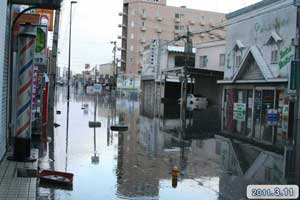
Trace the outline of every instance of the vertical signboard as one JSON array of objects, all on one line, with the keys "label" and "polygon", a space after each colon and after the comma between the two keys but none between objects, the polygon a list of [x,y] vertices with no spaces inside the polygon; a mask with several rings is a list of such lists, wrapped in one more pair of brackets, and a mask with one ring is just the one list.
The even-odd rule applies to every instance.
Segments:
[{"label": "vertical signboard", "polygon": [[42,66],[46,66],[47,64],[47,35],[48,31],[47,26],[39,26],[37,27],[36,42],[35,53],[35,57],[34,61],[35,65]]},{"label": "vertical signboard", "polygon": [[291,64],[290,72],[289,76],[288,91],[290,95],[295,95],[297,94],[297,90],[299,82],[299,67],[300,61],[298,60],[294,61],[292,61]]}]

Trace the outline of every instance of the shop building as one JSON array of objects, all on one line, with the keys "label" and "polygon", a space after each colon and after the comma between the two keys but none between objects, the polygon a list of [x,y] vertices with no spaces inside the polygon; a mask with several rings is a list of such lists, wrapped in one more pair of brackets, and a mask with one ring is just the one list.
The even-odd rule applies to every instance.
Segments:
[{"label": "shop building", "polygon": [[8,126],[7,122],[8,88],[8,59],[9,53],[8,49],[9,41],[9,19],[10,13],[8,7],[7,1],[5,0],[0,2],[0,94],[1,98],[0,105],[0,161],[6,151],[7,143],[7,134]]},{"label": "shop building", "polygon": [[293,4],[293,0],[265,0],[255,4],[241,9],[226,15],[228,25],[226,29],[226,61],[224,71],[224,80],[217,82],[223,85],[222,128],[223,133],[245,138],[260,143],[276,147],[282,147],[293,140],[293,123],[294,107],[295,103],[288,88],[289,76],[292,61],[296,54],[297,26],[297,9]]}]

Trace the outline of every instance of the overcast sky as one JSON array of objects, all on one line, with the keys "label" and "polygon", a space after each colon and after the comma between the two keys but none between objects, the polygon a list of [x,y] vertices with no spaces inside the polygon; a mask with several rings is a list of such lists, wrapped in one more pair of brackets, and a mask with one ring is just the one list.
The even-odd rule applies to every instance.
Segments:
[{"label": "overcast sky", "polygon": [[[121,33],[121,29],[117,27],[121,22],[121,18],[118,14],[122,9],[122,4],[123,0],[112,0],[108,1],[102,0],[76,0],[79,2],[73,6],[72,28],[72,46],[71,71],[80,72],[84,69],[84,64],[88,63],[93,66],[97,64],[107,63],[112,61],[112,46],[109,41],[117,40],[120,46],[120,41],[116,39]],[[259,1],[260,0],[167,0],[167,5],[177,6],[181,6],[185,5],[189,8],[221,12],[226,13],[231,12]],[[59,48],[58,67],[67,67],[68,61],[68,49],[70,9],[70,0],[64,0],[61,15],[61,22],[59,38]]]}]

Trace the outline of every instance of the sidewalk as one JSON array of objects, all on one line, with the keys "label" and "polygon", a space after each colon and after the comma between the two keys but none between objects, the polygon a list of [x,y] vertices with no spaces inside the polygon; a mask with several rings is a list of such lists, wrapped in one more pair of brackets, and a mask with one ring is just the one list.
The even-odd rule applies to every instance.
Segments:
[{"label": "sidewalk", "polygon": [[[22,168],[37,169],[38,167],[38,160],[32,163],[15,162],[9,161],[6,158],[7,154],[0,164],[0,200],[35,200],[36,198],[37,182],[37,178],[18,178],[17,175],[17,170],[18,168]],[[38,158],[38,152],[37,148],[32,150],[32,155],[33,155]]]}]

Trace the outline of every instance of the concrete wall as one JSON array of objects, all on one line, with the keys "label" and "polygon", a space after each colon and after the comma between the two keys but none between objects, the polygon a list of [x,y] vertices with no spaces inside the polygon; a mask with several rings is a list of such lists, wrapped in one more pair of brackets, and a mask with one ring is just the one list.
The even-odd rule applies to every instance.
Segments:
[{"label": "concrete wall", "polygon": [[225,41],[223,40],[219,41],[217,41],[205,43],[197,45],[197,48],[195,62],[195,67],[197,68],[202,68],[202,67],[200,67],[200,56],[207,56],[208,60],[208,62],[207,67],[203,67],[203,68],[204,69],[218,71],[224,71],[224,66],[220,66],[220,54],[224,54],[225,56]]},{"label": "concrete wall", "polygon": [[0,97],[1,95],[0,108],[1,113],[0,116],[0,160],[1,160],[6,150],[6,133],[7,129],[6,124],[6,109],[7,99],[4,97],[8,97],[7,96],[3,94],[7,94],[7,82],[5,85],[4,78],[4,70],[8,68],[7,67],[6,63],[7,59],[6,57],[8,49],[7,48],[6,41],[7,13],[7,2],[6,0],[2,0],[1,2],[0,0]]},{"label": "concrete wall", "polygon": [[[295,53],[295,47],[292,40],[296,40],[296,28],[297,8],[292,5],[293,0],[281,0],[266,6],[244,13],[243,12],[238,16],[228,19],[227,23],[229,24],[226,34],[226,64],[224,78],[229,80],[238,69],[233,67],[233,48],[237,40],[239,40],[246,46],[242,51],[242,57],[245,56],[245,53],[250,46],[255,45],[257,46],[275,77],[282,77],[286,78],[288,75],[288,70],[290,66],[290,62],[284,62],[292,60]],[[271,36],[272,31],[276,31],[282,39],[282,42],[278,43],[279,57],[279,61],[282,64],[271,64],[271,57],[272,45],[267,45],[266,43]]]}]

